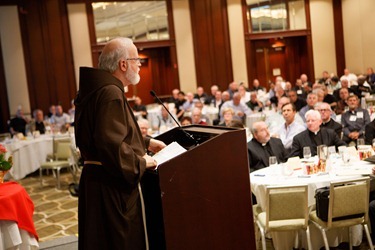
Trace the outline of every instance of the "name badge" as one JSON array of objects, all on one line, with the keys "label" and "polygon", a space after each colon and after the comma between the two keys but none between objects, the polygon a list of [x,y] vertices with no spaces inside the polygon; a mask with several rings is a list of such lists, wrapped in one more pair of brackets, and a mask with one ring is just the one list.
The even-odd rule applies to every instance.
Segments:
[{"label": "name badge", "polygon": [[357,118],[359,119],[363,119],[363,112],[357,112]]},{"label": "name badge", "polygon": [[351,121],[356,121],[357,117],[358,116],[351,115],[349,119]]}]

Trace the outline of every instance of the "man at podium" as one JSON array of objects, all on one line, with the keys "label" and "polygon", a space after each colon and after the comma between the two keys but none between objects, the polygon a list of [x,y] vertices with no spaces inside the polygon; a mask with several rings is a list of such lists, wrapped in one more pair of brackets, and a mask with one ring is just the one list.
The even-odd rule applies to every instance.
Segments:
[{"label": "man at podium", "polygon": [[125,97],[124,87],[137,84],[140,79],[139,73],[140,60],[137,49],[130,38],[114,38],[104,47],[99,59],[99,69],[81,67],[79,92],[76,99],[75,128],[76,143],[80,150],[84,161],[84,166],[80,181],[79,192],[79,249],[146,249],[147,241],[145,236],[144,221],[142,215],[141,195],[139,182],[146,168],[152,168],[156,166],[155,160],[144,152],[146,148],[153,152],[157,152],[166,146],[163,142],[156,140],[143,138],[132,111]]}]

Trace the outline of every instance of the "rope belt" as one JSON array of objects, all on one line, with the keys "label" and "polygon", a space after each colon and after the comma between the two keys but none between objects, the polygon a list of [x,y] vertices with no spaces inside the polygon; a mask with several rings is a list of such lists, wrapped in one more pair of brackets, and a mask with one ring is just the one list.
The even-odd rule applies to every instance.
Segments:
[{"label": "rope belt", "polygon": [[84,161],[84,165],[101,165],[99,166],[103,165],[101,162],[97,161]]}]

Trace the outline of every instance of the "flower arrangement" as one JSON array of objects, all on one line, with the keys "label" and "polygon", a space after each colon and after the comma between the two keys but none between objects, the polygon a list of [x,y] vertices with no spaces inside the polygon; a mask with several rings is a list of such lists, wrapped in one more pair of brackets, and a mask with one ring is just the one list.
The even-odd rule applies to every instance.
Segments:
[{"label": "flower arrangement", "polygon": [[7,150],[4,146],[0,144],[0,171],[5,171],[9,170],[12,166],[13,162],[12,161],[12,156],[9,156],[7,160],[5,156]]}]

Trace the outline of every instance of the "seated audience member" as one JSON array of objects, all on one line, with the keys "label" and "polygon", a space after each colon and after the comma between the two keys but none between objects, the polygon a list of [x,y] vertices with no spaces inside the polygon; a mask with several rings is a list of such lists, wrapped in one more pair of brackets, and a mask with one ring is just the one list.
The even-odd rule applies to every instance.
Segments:
[{"label": "seated audience member", "polygon": [[304,122],[305,120],[305,114],[308,110],[313,109],[314,109],[315,104],[318,102],[318,95],[316,93],[312,92],[308,94],[306,102],[308,103],[304,107],[303,106],[299,112],[300,115]]},{"label": "seated audience member", "polygon": [[323,71],[322,73],[322,77],[323,78],[319,79],[318,83],[323,84],[329,84],[330,80],[331,79],[329,74],[328,71]]},{"label": "seated audience member", "polygon": [[56,107],[55,105],[51,105],[49,108],[49,111],[45,119],[48,120],[46,119],[51,119],[52,116],[56,114]]},{"label": "seated audience member", "polygon": [[51,118],[51,124],[53,124],[55,133],[56,132],[66,132],[70,125],[70,118],[68,114],[63,112],[63,109],[61,105],[57,105],[56,108],[56,113]]},{"label": "seated audience member", "polygon": [[[287,103],[290,103],[290,99],[287,97],[281,97],[276,108],[276,112],[271,114],[266,117],[266,123],[268,126],[271,136],[278,136],[278,130],[280,129],[280,125],[284,123],[285,123],[284,116],[283,118],[282,111],[282,106]],[[300,117],[299,113],[296,113],[295,117],[295,121],[303,126],[305,126],[305,124],[301,117]]]},{"label": "seated audience member", "polygon": [[244,85],[240,85],[238,88],[238,93],[240,94],[241,98],[241,103],[242,103],[246,104],[249,100],[250,102],[250,92],[248,91],[247,90],[245,86]]},{"label": "seated audience member", "polygon": [[256,91],[256,92],[261,91],[266,92],[266,89],[264,87],[260,86],[260,83],[258,79],[254,79],[252,85],[252,87],[250,89],[251,92]]},{"label": "seated audience member", "polygon": [[219,123],[218,127],[219,126],[229,127],[230,124],[233,119],[234,113],[233,109],[229,107],[228,108],[224,108],[223,111],[223,122]]},{"label": "seated audience member", "polygon": [[[178,126],[177,125],[173,119],[166,110],[165,108],[161,107],[160,112],[157,117],[158,121],[158,127],[159,133],[162,133],[176,126]],[[168,103],[164,103],[164,106],[168,108]]]},{"label": "seated audience member", "polygon": [[252,140],[247,144],[249,160],[249,167],[251,172],[269,166],[269,156],[276,156],[278,162],[286,162],[286,152],[280,139],[271,137],[269,131],[265,122],[260,121],[254,123],[251,129],[253,136]]},{"label": "seated audience member", "polygon": [[336,105],[335,113],[338,115],[344,113],[348,107],[346,100],[347,100],[349,96],[349,92],[348,88],[341,88],[339,91],[339,98],[340,98],[337,102],[337,107]]},{"label": "seated audience member", "polygon": [[212,123],[208,116],[206,115],[207,113],[207,109],[202,102],[198,100],[194,104],[194,108],[192,109],[197,108],[199,108],[201,111],[201,120],[204,121],[207,125],[211,125]]},{"label": "seated audience member", "polygon": [[142,104],[142,102],[141,98],[137,96],[136,98],[135,96],[133,110],[135,112],[140,112],[142,117],[142,118],[147,119],[147,110],[146,106]]},{"label": "seated audience member", "polygon": [[[206,98],[204,102],[204,104],[209,105],[210,105],[215,102],[214,101],[216,96],[216,94],[219,90],[219,89],[217,85],[212,85],[210,89],[211,93],[211,94],[206,96]],[[220,98],[221,100],[221,97]]]},{"label": "seated audience member", "polygon": [[185,97],[186,97],[186,101],[183,103],[182,108],[183,108],[185,112],[191,112],[194,105],[194,94],[192,92],[188,92]]},{"label": "seated audience member", "polygon": [[175,103],[176,115],[178,119],[181,119],[184,115],[185,110],[184,110],[183,106],[186,101],[185,97],[185,93],[182,91],[181,90],[178,94],[178,101]]},{"label": "seated audience member", "polygon": [[263,108],[263,103],[259,100],[257,96],[257,92],[251,92],[250,95],[250,99],[249,101],[245,103],[251,110],[257,112],[261,112]]},{"label": "seated audience member", "polygon": [[374,138],[375,140],[375,119],[369,123],[365,126],[365,144],[367,145],[371,145],[373,144],[372,142]]},{"label": "seated audience member", "polygon": [[343,74],[340,78],[341,83],[343,80],[347,80],[349,84],[349,88],[353,86],[358,84],[357,81],[357,76],[355,74],[351,73],[350,73],[349,69],[344,69],[344,76]]},{"label": "seated audience member", "polygon": [[342,114],[341,119],[341,123],[343,127],[343,140],[348,144],[353,141],[355,143],[358,138],[363,138],[366,124],[370,123],[370,117],[368,111],[358,106],[359,102],[357,95],[350,95],[347,101],[348,106],[349,110]]},{"label": "seated audience member", "polygon": [[192,112],[192,124],[197,125],[207,125],[207,124],[202,118],[202,110],[199,108],[194,108]]},{"label": "seated audience member", "polygon": [[33,111],[33,118],[34,118],[29,124],[29,131],[32,133],[36,131],[39,131],[40,134],[45,134],[46,130],[46,127],[49,126],[48,122],[44,120],[43,110],[37,109]]},{"label": "seated audience member", "polygon": [[311,151],[311,155],[314,156],[317,154],[317,146],[321,145],[332,146],[336,146],[336,148],[347,144],[339,138],[335,131],[331,129],[321,128],[320,126],[322,122],[321,116],[318,110],[310,110],[305,114],[307,129],[294,136],[291,151],[288,157],[300,156],[298,157],[303,158],[303,148],[309,146]]},{"label": "seated audience member", "polygon": [[272,97],[270,99],[271,104],[275,104],[273,105],[277,106],[278,102],[281,97],[286,96],[285,90],[284,89],[280,83],[276,83],[274,90],[275,90],[275,95]]},{"label": "seated audience member", "polygon": [[245,127],[243,123],[241,121],[237,120],[234,120],[230,121],[230,122],[227,127],[234,128],[240,128],[245,129]]},{"label": "seated audience member", "polygon": [[10,120],[9,126],[10,132],[13,135],[17,135],[15,134],[21,133],[24,135],[26,135],[26,125],[28,124],[29,120],[24,116],[23,111],[21,107],[18,107],[17,111],[16,112],[16,116]]},{"label": "seated audience member", "polygon": [[171,103],[175,103],[176,106],[178,101],[179,100],[178,95],[180,91],[179,89],[173,89],[172,92],[172,96],[170,97],[168,102]]},{"label": "seated audience member", "polygon": [[321,127],[334,130],[339,137],[340,139],[341,137],[342,129],[342,125],[330,118],[332,113],[331,107],[328,103],[322,102],[321,103],[317,103],[315,106],[315,110],[319,111],[322,121]]},{"label": "seated audience member", "polygon": [[374,71],[372,67],[368,67],[370,68],[367,68],[366,73],[366,82],[369,83],[372,88],[373,88],[373,86],[375,83],[375,75]]},{"label": "seated audience member", "polygon": [[347,80],[345,79],[339,83],[341,83],[341,88],[339,89],[334,90],[333,95],[336,99],[337,100],[341,99],[340,98],[340,90],[344,88],[348,89],[349,93],[353,93],[353,90],[349,88],[349,84]]},{"label": "seated audience member", "polygon": [[302,84],[305,88],[305,91],[309,93],[311,90],[313,85],[312,82],[311,83],[308,79],[308,76],[305,74],[301,74],[300,78],[302,82]]},{"label": "seated audience member", "polygon": [[181,120],[181,122],[180,120],[182,126],[185,126],[192,125],[192,118],[188,116],[184,116]]},{"label": "seated audience member", "polygon": [[71,107],[68,111],[68,112],[70,119],[70,123],[71,123],[70,125],[74,126],[75,114],[75,109],[74,98],[71,102]]},{"label": "seated audience member", "polygon": [[299,97],[303,99],[304,100],[305,100],[307,96],[307,92],[305,91],[305,87],[303,86],[302,81],[301,79],[297,79],[295,85],[296,86],[292,89],[295,90],[298,96]]},{"label": "seated audience member", "polygon": [[288,91],[288,96],[290,100],[290,102],[294,104],[296,108],[296,111],[299,112],[303,106],[304,107],[307,104],[305,100],[303,98],[299,97],[296,90],[292,89],[293,90]]},{"label": "seated audience member", "polygon": [[237,92],[238,90],[239,84],[236,82],[235,81],[231,82],[228,86],[227,92],[228,92],[230,96],[230,100],[231,99],[233,98],[233,94]]},{"label": "seated audience member", "polygon": [[[329,82],[330,83],[325,83],[326,86],[328,90],[331,94],[336,90],[340,89],[341,88],[341,84],[338,77],[337,76],[333,76]],[[335,97],[337,100],[336,96]]]},{"label": "seated audience member", "polygon": [[148,134],[149,130],[149,121],[145,119],[140,118],[140,119],[137,120],[137,122],[141,132],[143,138],[153,138]]},{"label": "seated audience member", "polygon": [[199,86],[196,91],[195,96],[194,94],[194,99],[196,99],[202,102],[203,103],[204,103],[207,96],[208,95],[204,92],[204,88],[200,86]]},{"label": "seated audience member", "polygon": [[350,87],[355,95],[357,95],[359,98],[364,97],[367,95],[370,95],[371,91],[371,87],[370,86],[366,81],[365,77],[361,76],[362,77],[358,77],[357,81],[358,85],[355,85]]},{"label": "seated audience member", "polygon": [[296,111],[295,105],[291,103],[287,103],[282,106],[282,114],[285,122],[279,126],[278,134],[283,144],[285,149],[289,152],[291,148],[292,144],[292,141],[295,135],[304,130],[305,130],[305,127],[295,121]]},{"label": "seated audience member", "polygon": [[222,106],[220,112],[221,121],[223,118],[222,113],[223,115],[223,109],[229,107],[233,109],[235,114],[234,115],[234,119],[240,120],[244,121],[245,117],[251,114],[252,112],[245,104],[241,103],[241,97],[239,93],[237,92],[233,94],[233,99],[225,102]]},{"label": "seated audience member", "polygon": [[216,91],[215,95],[210,104],[211,105],[214,107],[219,109],[221,106],[223,102],[222,97],[222,92],[218,90],[219,91]]}]

